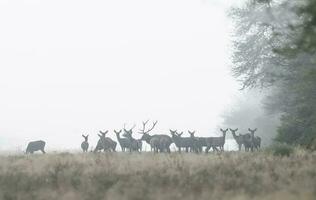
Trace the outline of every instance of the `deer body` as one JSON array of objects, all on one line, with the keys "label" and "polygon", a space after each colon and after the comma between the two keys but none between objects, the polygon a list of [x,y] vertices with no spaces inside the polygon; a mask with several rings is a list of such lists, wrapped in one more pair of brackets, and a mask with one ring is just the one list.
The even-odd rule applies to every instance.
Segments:
[{"label": "deer body", "polygon": [[191,153],[192,151],[198,153],[202,152],[202,145],[200,141],[196,136],[195,138],[195,131],[192,132],[190,131],[187,132],[191,135],[190,136],[193,148],[190,149]]},{"label": "deer body", "polygon": [[28,153],[32,154],[36,151],[40,151],[44,154],[46,153],[44,149],[46,144],[44,141],[40,140],[38,141],[33,141],[28,143],[26,150],[26,154],[28,154]]},{"label": "deer body", "polygon": [[211,147],[216,150],[217,150],[217,147],[219,147],[221,151],[224,151],[224,147],[226,135],[226,131],[227,133],[228,129],[225,130],[221,129],[220,130],[223,134],[223,136],[221,137],[210,137],[206,139],[207,147],[205,151],[206,151],[206,153],[208,152]]},{"label": "deer body", "polygon": [[171,136],[172,134],[172,139],[175,144],[178,148],[178,151],[181,152],[181,148],[185,148],[185,151],[188,152],[190,148],[191,149],[195,149],[195,143],[194,145],[195,140],[190,137],[182,137],[180,136],[184,133],[182,132],[178,134],[177,131],[170,130]]},{"label": "deer body", "polygon": [[152,127],[147,130],[146,129],[146,124],[147,124],[149,120],[145,121],[147,122],[143,122],[143,129],[140,130],[139,133],[142,134],[141,140],[143,140],[151,146],[151,151],[154,151],[155,153],[162,152],[166,152],[170,153],[170,145],[172,144],[172,140],[169,136],[161,134],[157,135],[149,135],[149,132],[153,130],[157,123],[157,121],[153,122],[153,123]]},{"label": "deer body", "polygon": [[126,129],[125,127],[125,123],[124,125],[124,132],[123,136],[128,140],[129,145],[128,149],[129,147],[130,152],[134,151],[141,152],[142,150],[142,141],[140,140],[138,140],[132,137],[133,130],[136,126],[136,124],[134,124],[134,126],[130,129]]},{"label": "deer body", "polygon": [[123,152],[130,147],[130,143],[129,139],[125,138],[121,138],[120,136],[121,130],[119,131],[114,130],[115,133],[117,137],[117,139],[120,145]]},{"label": "deer body", "polygon": [[100,150],[109,151],[111,152],[112,151],[116,152],[115,151],[117,144],[117,143],[110,138],[109,137],[105,137],[106,133],[108,133],[108,131],[103,132],[101,131],[99,132],[103,135],[98,134],[99,138],[100,137],[98,141],[97,145],[94,151],[95,152],[102,151]]},{"label": "deer body", "polygon": [[257,128],[252,130],[253,129],[248,128],[249,132],[250,130],[251,140],[251,151],[255,150],[253,149],[259,150],[259,149],[261,145],[261,138],[258,136],[255,137],[254,134],[257,130]]}]

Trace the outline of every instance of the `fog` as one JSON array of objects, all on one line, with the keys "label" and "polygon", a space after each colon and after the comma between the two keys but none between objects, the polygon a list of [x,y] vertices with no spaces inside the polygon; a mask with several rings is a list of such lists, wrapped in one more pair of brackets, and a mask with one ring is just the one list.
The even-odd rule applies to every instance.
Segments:
[{"label": "fog", "polygon": [[116,138],[113,129],[121,129],[124,123],[131,127],[135,122],[140,127],[143,120],[150,119],[159,121],[153,133],[169,134],[169,128],[183,131],[196,130],[196,135],[203,136],[220,135],[219,128],[223,122],[223,114],[235,101],[240,87],[230,73],[230,46],[231,24],[226,11],[231,3],[227,0],[206,0],[202,1],[190,0],[175,0],[95,1],[91,2],[68,0],[42,1],[38,0],[28,1],[6,1],[0,0],[0,89],[1,93],[0,104],[0,150],[24,149],[27,141],[41,139],[47,141],[47,149],[79,149],[82,134],[90,134],[90,144],[96,145],[98,130],[110,130],[109,137]]}]

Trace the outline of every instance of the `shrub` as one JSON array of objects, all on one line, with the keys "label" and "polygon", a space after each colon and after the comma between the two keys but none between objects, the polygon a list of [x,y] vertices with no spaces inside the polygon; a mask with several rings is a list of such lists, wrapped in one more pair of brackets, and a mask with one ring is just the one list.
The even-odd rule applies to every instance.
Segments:
[{"label": "shrub", "polygon": [[268,148],[266,149],[274,155],[277,156],[290,156],[294,151],[294,147],[291,145],[290,145],[283,143],[276,143],[274,144]]}]

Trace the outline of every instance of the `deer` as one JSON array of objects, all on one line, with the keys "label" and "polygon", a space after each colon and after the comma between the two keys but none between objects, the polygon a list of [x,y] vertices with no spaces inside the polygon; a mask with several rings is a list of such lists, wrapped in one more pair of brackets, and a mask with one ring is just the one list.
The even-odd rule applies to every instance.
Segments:
[{"label": "deer", "polygon": [[111,152],[111,151],[115,152],[116,147],[117,143],[110,138],[109,137],[105,137],[108,132],[108,130],[104,132],[100,131],[98,132],[102,133],[97,135],[101,138],[98,141],[97,145],[94,151],[95,153],[102,150]]},{"label": "deer", "polygon": [[142,134],[141,140],[145,141],[147,143],[151,146],[151,151],[154,151],[154,153],[163,152],[171,153],[170,152],[170,146],[172,143],[172,138],[167,135],[160,134],[158,135],[149,135],[149,132],[152,131],[158,122],[158,121],[153,122],[153,123],[152,127],[147,130],[146,131],[146,126],[149,121],[150,120],[146,120],[148,121],[142,122],[142,129],[139,130],[139,134]]},{"label": "deer", "polygon": [[253,129],[248,128],[248,132],[249,131],[251,136],[252,144],[251,150],[253,151],[254,147],[256,150],[260,150],[259,149],[261,146],[261,138],[258,136],[255,137],[254,134],[257,130],[257,128]]},{"label": "deer", "polygon": [[231,132],[238,146],[238,150],[241,151],[242,147],[243,144],[245,148],[245,151],[249,151],[251,149],[252,143],[251,135],[249,133],[243,134],[241,134],[237,135],[236,133],[238,130],[238,128],[234,129],[230,129]]},{"label": "deer", "polygon": [[138,140],[132,137],[133,130],[136,126],[136,124],[134,124],[134,126],[130,129],[126,129],[125,124],[124,125],[124,132],[123,136],[127,138],[129,142],[129,148],[130,152],[135,151],[140,152],[142,148],[142,144],[141,140]]},{"label": "deer", "polygon": [[198,137],[195,137],[195,131],[189,131],[188,129],[188,133],[190,134],[191,141],[192,139],[192,143],[194,147],[195,148],[191,148],[190,151],[193,152],[191,151],[198,153],[202,152],[202,144]]},{"label": "deer", "polygon": [[89,135],[85,135],[87,136],[83,135],[81,136],[85,139],[84,140],[81,145],[81,147],[83,151],[83,152],[87,152],[89,147],[88,139]]},{"label": "deer", "polygon": [[120,136],[120,132],[121,134],[122,130],[116,131],[115,129],[114,131],[117,137],[117,139],[121,147],[122,151],[123,152],[130,147],[130,142],[128,138],[121,138]]},{"label": "deer", "polygon": [[227,128],[226,130],[220,129],[221,133],[222,131],[223,136],[221,137],[211,137],[207,138],[206,142],[207,144],[206,153],[208,152],[211,147],[216,150],[218,151],[217,148],[218,146],[220,149],[220,151],[224,151],[224,146],[225,142],[226,134],[228,130]]},{"label": "deer", "polygon": [[238,128],[234,129],[229,128],[229,129],[231,132],[233,136],[233,137],[235,140],[238,146],[239,151],[241,151],[241,148],[244,142],[244,138],[240,135],[236,135],[236,133],[238,130]]},{"label": "deer", "polygon": [[46,144],[45,141],[39,140],[37,141],[33,141],[28,143],[26,150],[26,152],[24,153],[29,154],[29,153],[32,154],[36,151],[40,151],[44,154],[46,153],[44,149]]},{"label": "deer", "polygon": [[193,146],[192,139],[189,137],[181,137],[183,133],[184,132],[178,133],[177,130],[171,130],[171,129],[169,130],[172,137],[173,142],[175,143],[176,147],[178,147],[178,151],[179,153],[181,152],[181,148],[185,148],[185,150],[187,153],[189,149],[194,149],[194,144]]}]

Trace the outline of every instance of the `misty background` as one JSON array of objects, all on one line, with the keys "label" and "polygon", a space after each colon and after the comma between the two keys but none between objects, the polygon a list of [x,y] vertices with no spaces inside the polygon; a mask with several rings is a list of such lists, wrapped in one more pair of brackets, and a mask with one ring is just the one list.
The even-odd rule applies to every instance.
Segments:
[{"label": "misty background", "polygon": [[[90,134],[90,145],[95,146],[98,139],[98,130],[110,130],[109,137],[116,139],[113,129],[121,129],[125,122],[129,128],[135,123],[138,125],[135,131],[141,128],[141,122],[147,120],[158,120],[157,126],[151,133],[169,134],[169,129],[176,129],[182,131],[195,130],[197,136],[220,136],[219,127],[239,128],[240,133],[245,133],[248,128],[258,128],[257,134],[263,138],[263,144],[267,144],[273,136],[277,123],[262,110],[261,105],[262,100],[260,91],[240,91],[241,86],[231,74],[231,39],[232,23],[226,14],[233,1],[224,0],[174,0],[150,1],[146,0],[98,1],[90,2],[69,0],[41,1],[0,1],[0,89],[1,93],[0,104],[0,150],[24,150],[28,141],[41,139],[47,141],[47,149],[79,149],[82,139],[81,134]],[[236,149],[234,141],[228,139],[226,149]],[[141,136],[134,132],[136,138]],[[232,138],[229,132],[227,137]]]}]

